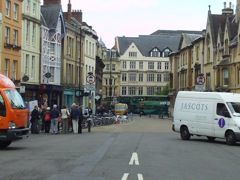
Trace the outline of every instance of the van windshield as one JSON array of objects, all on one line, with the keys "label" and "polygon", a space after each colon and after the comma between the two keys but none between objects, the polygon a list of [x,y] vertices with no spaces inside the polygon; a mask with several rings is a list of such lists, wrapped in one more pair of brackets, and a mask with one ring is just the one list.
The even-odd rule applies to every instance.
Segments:
[{"label": "van windshield", "polygon": [[228,102],[227,104],[231,112],[234,116],[240,116],[240,102]]},{"label": "van windshield", "polygon": [[8,90],[4,90],[5,93],[7,97],[9,102],[11,105],[13,109],[24,109],[26,108],[23,100],[21,96],[18,92],[18,91],[14,89],[10,89]]}]

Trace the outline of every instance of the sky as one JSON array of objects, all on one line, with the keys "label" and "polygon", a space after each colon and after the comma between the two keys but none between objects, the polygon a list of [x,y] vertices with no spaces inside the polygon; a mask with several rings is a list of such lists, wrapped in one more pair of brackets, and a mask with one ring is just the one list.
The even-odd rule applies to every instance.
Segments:
[{"label": "sky", "polygon": [[208,10],[210,5],[212,15],[213,14],[221,14],[224,7],[224,2],[226,2],[226,7],[229,7],[229,2],[231,2],[235,14],[236,4],[236,0],[61,0],[63,11],[67,12],[67,5],[70,1],[72,5],[72,10],[81,10],[83,14],[83,21],[85,22],[95,30],[98,36],[105,44],[108,49],[114,46],[115,38],[116,36],[121,37],[123,36],[128,37],[137,37],[140,35],[148,35],[158,30],[192,30],[201,31],[206,28]]}]

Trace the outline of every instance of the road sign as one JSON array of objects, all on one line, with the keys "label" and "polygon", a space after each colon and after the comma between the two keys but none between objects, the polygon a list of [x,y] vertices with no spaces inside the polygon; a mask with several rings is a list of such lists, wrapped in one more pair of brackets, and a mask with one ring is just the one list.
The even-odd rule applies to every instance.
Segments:
[{"label": "road sign", "polygon": [[202,76],[198,76],[197,79],[197,84],[199,85],[203,85],[205,82],[205,78]]},{"label": "road sign", "polygon": [[203,85],[195,85],[195,91],[205,91],[205,86]]},{"label": "road sign", "polygon": [[86,84],[86,90],[89,91],[95,91],[95,84]]},{"label": "road sign", "polygon": [[95,82],[95,76],[91,74],[90,74],[88,75],[87,75],[86,79],[87,83],[92,84],[96,83]]}]

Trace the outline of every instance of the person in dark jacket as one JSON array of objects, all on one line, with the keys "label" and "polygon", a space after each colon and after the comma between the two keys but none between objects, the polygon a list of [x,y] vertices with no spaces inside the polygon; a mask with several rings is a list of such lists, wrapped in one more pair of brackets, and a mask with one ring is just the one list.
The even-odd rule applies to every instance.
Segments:
[{"label": "person in dark jacket", "polygon": [[42,121],[41,128],[41,132],[44,132],[45,128],[45,120],[44,116],[46,111],[46,107],[44,105],[40,114],[41,120]]},{"label": "person in dark jacket", "polygon": [[73,131],[74,134],[78,134],[78,124],[79,114],[79,110],[75,103],[72,104],[72,109],[70,114],[71,114],[72,121]]},{"label": "person in dark jacket", "polygon": [[57,108],[57,107],[56,103],[54,106],[53,104],[53,109],[51,111],[51,128],[50,133],[55,134],[59,133],[58,132],[58,119],[60,116],[60,112]]},{"label": "person in dark jacket", "polygon": [[40,117],[40,114],[38,110],[38,106],[36,105],[31,113],[31,133],[34,134],[38,134],[39,132],[38,122]]}]

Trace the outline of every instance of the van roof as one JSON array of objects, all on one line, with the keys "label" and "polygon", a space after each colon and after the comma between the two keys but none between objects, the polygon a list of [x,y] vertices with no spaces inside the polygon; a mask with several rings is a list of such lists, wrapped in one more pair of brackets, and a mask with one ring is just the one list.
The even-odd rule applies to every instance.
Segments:
[{"label": "van roof", "polygon": [[227,102],[240,102],[240,94],[238,93],[221,92],[205,92],[189,91],[179,91],[177,95],[177,97],[188,98],[193,98],[210,99],[216,99],[223,100]]},{"label": "van roof", "polygon": [[11,79],[10,79],[6,76],[2,74],[0,74],[0,88],[15,88],[15,84],[13,83]]}]

